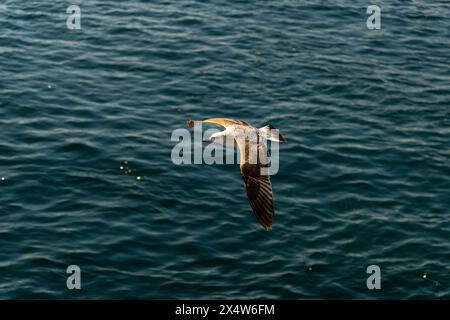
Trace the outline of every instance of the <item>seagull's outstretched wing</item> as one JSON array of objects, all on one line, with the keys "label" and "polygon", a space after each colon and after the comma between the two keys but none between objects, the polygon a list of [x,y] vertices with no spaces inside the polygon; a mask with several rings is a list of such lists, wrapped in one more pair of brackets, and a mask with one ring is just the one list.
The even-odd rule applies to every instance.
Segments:
[{"label": "seagull's outstretched wing", "polygon": [[242,139],[240,136],[235,138],[240,151],[240,169],[245,184],[245,188],[247,196],[253,212],[263,228],[267,231],[271,229],[273,220],[275,215],[272,187],[269,176],[268,163],[269,157],[266,143],[260,140],[258,135],[256,143],[248,139]]},{"label": "seagull's outstretched wing", "polygon": [[188,120],[187,123],[190,127],[193,127],[196,122],[209,123],[217,124],[222,126],[226,128],[227,127],[233,125],[237,125],[250,126],[250,124],[244,121],[231,119],[219,118],[210,118],[201,121],[195,120]]},{"label": "seagull's outstretched wing", "polygon": [[272,222],[275,215],[273,197],[271,182],[270,183],[269,175],[261,175],[261,165],[255,164],[245,164],[241,166],[241,171],[248,199],[252,209],[257,219],[265,230],[270,230],[272,226]]},{"label": "seagull's outstretched wing", "polygon": [[194,126],[196,122],[203,123],[211,123],[220,125],[226,128],[230,126],[249,126],[250,133],[254,130],[253,134],[256,139],[248,139],[241,137],[235,136],[235,140],[240,150],[241,159],[240,163],[240,167],[245,186],[246,193],[253,212],[263,228],[266,230],[271,230],[273,220],[275,215],[272,188],[267,169],[268,157],[267,146],[265,142],[258,140],[260,139],[258,131],[245,121],[220,118],[212,118],[201,121],[189,120],[186,122],[190,127]]}]

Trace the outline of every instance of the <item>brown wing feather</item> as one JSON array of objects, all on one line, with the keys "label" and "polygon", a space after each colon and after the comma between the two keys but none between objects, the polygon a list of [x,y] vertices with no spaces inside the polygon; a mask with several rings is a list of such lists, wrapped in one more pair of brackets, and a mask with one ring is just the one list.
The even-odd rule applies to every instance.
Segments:
[{"label": "brown wing feather", "polygon": [[275,214],[273,200],[272,186],[268,175],[261,175],[260,171],[261,167],[260,165],[245,164],[240,166],[245,186],[247,196],[252,209],[256,217],[264,229],[267,230],[271,229],[272,224]]},{"label": "brown wing feather", "polygon": [[[229,119],[221,118],[210,118],[197,122],[210,123],[217,124],[222,126],[226,128],[227,126],[236,125],[251,126],[248,122],[240,120]],[[197,120],[189,120],[188,119],[187,124],[192,127],[196,121]]]},{"label": "brown wing feather", "polygon": [[245,121],[239,120],[230,119],[220,118],[209,118],[211,119],[206,119],[202,121],[205,123],[213,123],[221,125],[225,127],[232,125],[239,125],[250,126],[250,124]]}]

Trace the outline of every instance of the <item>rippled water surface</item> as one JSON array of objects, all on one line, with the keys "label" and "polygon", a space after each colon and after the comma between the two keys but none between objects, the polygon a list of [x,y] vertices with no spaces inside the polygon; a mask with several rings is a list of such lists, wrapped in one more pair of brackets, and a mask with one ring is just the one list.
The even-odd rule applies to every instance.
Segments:
[{"label": "rippled water surface", "polygon": [[[367,3],[363,1],[197,1],[72,1],[81,5],[81,30],[66,29],[66,1],[34,1],[4,0],[0,6],[0,209],[0,299],[109,298],[249,298],[320,299],[343,298],[405,299],[409,298],[450,299],[450,6],[448,1],[378,1],[382,11],[382,30],[367,30]],[[237,165],[173,165],[170,155],[175,142],[170,140],[173,129],[184,128],[186,119],[225,117],[246,120],[259,127],[269,123],[279,128],[289,141],[280,147],[280,171],[272,178],[277,214],[272,231],[263,232],[250,210]],[[73,263],[82,269],[82,291],[69,291],[66,287],[66,268]],[[382,274],[382,289],[374,292],[366,289],[366,266],[379,264]]]}]

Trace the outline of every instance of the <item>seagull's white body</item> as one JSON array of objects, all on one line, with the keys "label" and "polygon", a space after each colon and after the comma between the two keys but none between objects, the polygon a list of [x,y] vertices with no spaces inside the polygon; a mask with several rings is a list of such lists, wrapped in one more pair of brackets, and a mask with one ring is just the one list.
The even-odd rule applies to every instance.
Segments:
[{"label": "seagull's white body", "polygon": [[250,126],[242,125],[230,125],[223,131],[214,134],[210,137],[210,141],[214,141],[227,146],[227,141],[232,140],[236,141],[240,150],[240,163],[244,163],[247,161],[253,164],[257,164],[258,160],[264,164],[268,164],[269,159],[268,157],[267,138],[263,137],[260,130],[262,130]]},{"label": "seagull's white body", "polygon": [[228,138],[234,140],[238,145],[240,152],[240,168],[245,185],[248,198],[253,211],[259,222],[265,230],[271,229],[273,219],[275,215],[273,200],[272,188],[269,177],[268,170],[269,157],[267,144],[267,140],[285,141],[284,137],[273,127],[269,125],[259,129],[252,126],[246,122],[237,120],[218,118],[214,118],[201,121],[188,120],[188,126],[193,126],[195,122],[212,123],[224,126],[226,130],[213,134],[209,140],[227,145]]}]

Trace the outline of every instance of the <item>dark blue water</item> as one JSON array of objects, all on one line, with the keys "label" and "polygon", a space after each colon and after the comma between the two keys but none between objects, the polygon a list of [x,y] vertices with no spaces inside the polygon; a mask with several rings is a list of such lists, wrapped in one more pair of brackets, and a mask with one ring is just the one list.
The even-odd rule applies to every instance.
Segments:
[{"label": "dark blue water", "polygon": [[[366,1],[180,1],[72,1],[81,6],[81,30],[66,29],[67,2],[3,0],[0,6],[0,178],[0,252],[0,299],[125,298],[267,298],[450,299],[450,5],[448,1],[380,1],[382,30],[367,30]],[[185,119],[224,117],[246,120],[258,127],[271,123],[289,140],[280,148],[280,172],[272,178],[277,214],[272,231],[264,232],[251,212],[237,165],[173,165],[170,155],[174,144],[170,139],[173,130],[185,127]],[[74,263],[82,269],[82,291],[66,289],[66,268]],[[381,290],[366,289],[366,267],[375,264],[381,267]]]}]

